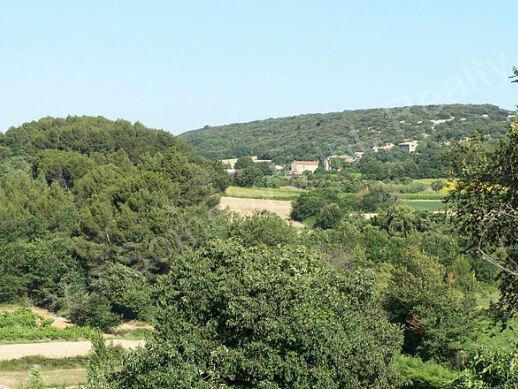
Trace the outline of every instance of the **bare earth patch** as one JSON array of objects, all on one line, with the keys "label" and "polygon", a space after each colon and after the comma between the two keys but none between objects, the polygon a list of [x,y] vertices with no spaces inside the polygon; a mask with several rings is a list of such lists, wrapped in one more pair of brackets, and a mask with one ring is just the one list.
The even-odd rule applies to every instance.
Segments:
[{"label": "bare earth patch", "polygon": [[257,212],[260,212],[265,210],[276,214],[291,224],[296,227],[304,227],[303,224],[291,220],[290,217],[292,201],[280,200],[255,199],[247,198],[221,197],[220,203],[218,206],[219,209],[228,209],[241,215],[248,216],[252,215]]},{"label": "bare earth patch", "polygon": [[[62,342],[27,343],[0,345],[0,360],[6,360],[17,359],[29,356],[42,356],[48,358],[60,358],[80,356],[85,356],[91,351],[91,343],[88,341],[84,341],[72,342],[64,341]],[[115,345],[119,345],[126,349],[129,349],[144,345],[144,340],[131,340],[115,339],[108,342]]]}]

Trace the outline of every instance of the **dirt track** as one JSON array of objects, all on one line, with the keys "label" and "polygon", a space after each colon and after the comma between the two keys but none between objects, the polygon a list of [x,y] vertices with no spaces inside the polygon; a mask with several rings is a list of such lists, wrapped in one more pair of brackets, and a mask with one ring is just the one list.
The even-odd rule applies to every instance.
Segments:
[{"label": "dirt track", "polygon": [[[49,358],[59,358],[79,356],[83,356],[88,354],[91,348],[91,344],[89,341],[69,342],[62,342],[32,343],[0,345],[0,360],[18,359],[23,357],[40,355]],[[124,348],[128,349],[143,345],[144,344],[144,340],[119,340],[115,339],[107,342],[109,343],[113,342],[114,345],[120,345]]]}]

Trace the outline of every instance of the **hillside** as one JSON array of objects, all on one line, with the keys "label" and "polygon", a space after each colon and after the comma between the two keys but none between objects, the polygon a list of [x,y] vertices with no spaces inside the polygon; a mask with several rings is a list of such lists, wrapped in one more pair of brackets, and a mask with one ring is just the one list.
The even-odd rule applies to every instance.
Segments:
[{"label": "hillside", "polygon": [[211,159],[228,158],[247,155],[254,155],[284,163],[297,159],[312,159],[337,154],[348,154],[358,151],[368,151],[374,146],[380,146],[389,142],[396,144],[410,139],[420,141],[420,145],[429,142],[443,145],[447,141],[457,141],[471,135],[477,129],[487,134],[503,134],[510,112],[493,105],[445,105],[414,106],[386,109],[349,110],[341,112],[321,114],[311,114],[211,127],[186,132],[180,136],[204,156]]},{"label": "hillside", "polygon": [[0,139],[0,303],[14,303],[24,299],[35,305],[59,311],[74,323],[108,328],[123,319],[148,319],[147,312],[143,308],[149,292],[148,286],[157,275],[167,270],[167,256],[158,256],[153,242],[173,231],[178,239],[183,239],[182,233],[172,230],[176,223],[187,224],[181,221],[190,213],[200,212],[216,204],[226,185],[227,175],[213,163],[193,154],[190,147],[173,135],[121,120],[112,121],[99,117],[46,118],[9,129]]}]

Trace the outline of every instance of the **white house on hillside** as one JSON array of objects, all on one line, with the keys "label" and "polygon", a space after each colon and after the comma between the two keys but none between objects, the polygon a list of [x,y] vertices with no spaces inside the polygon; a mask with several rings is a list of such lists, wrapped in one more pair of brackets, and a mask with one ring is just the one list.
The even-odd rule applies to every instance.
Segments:
[{"label": "white house on hillside", "polygon": [[414,152],[416,149],[418,145],[418,141],[416,140],[412,140],[414,141],[410,141],[399,143],[398,146],[404,149],[410,153]]}]

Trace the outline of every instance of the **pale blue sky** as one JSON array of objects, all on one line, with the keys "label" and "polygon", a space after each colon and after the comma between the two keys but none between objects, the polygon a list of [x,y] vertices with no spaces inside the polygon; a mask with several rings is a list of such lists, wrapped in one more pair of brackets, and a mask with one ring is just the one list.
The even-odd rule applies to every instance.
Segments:
[{"label": "pale blue sky", "polygon": [[517,23],[518,1],[377,1],[275,0],[109,1],[4,1],[0,9],[0,130],[45,116],[102,115],[113,119],[122,118],[178,133],[198,127],[305,113],[337,111],[348,109],[434,103],[492,103],[511,110],[518,101],[518,86],[511,86],[506,78],[518,61]]}]

